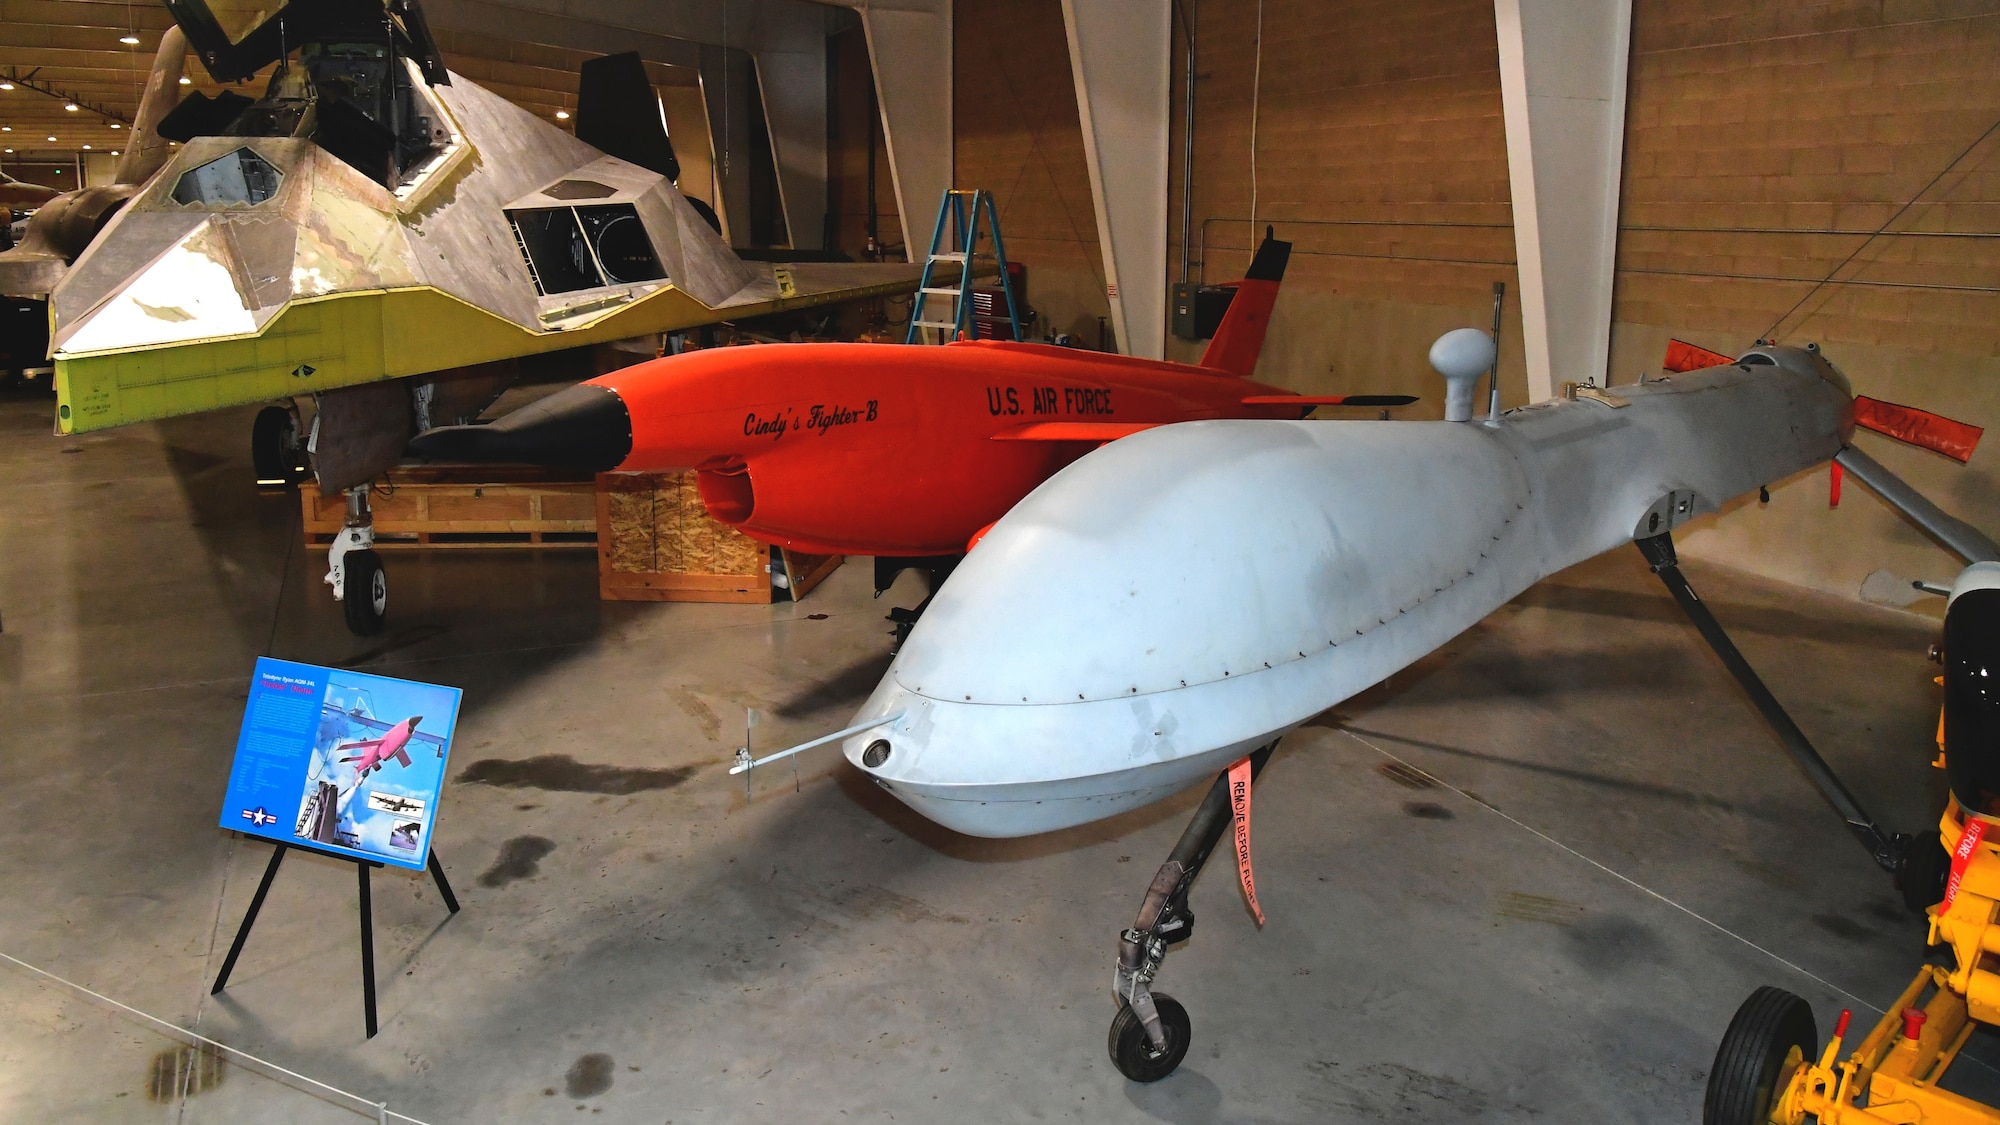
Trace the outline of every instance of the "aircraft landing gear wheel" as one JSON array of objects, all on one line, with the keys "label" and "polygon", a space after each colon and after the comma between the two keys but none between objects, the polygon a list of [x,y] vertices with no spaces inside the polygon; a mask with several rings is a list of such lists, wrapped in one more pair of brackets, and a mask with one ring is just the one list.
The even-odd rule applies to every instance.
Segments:
[{"label": "aircraft landing gear wheel", "polygon": [[1155,992],[1151,995],[1159,1013],[1168,1044],[1165,1051],[1155,1050],[1135,1009],[1129,1004],[1121,1006],[1110,1027],[1107,1046],[1111,1058],[1120,1073],[1132,1081],[1146,1083],[1157,1081],[1172,1073],[1184,1059],[1190,1043],[1191,1021],[1184,1007],[1170,996]]},{"label": "aircraft landing gear wheel", "polygon": [[1768,986],[1757,989],[1740,1007],[1726,1031],[1710,1072],[1704,1103],[1703,1125],[1767,1125],[1774,1105],[1799,1067],[1812,1064],[1818,1049],[1816,1029],[1810,1005],[1805,1000],[1782,989]]},{"label": "aircraft landing gear wheel", "polygon": [[253,466],[257,482],[261,487],[279,487],[302,480],[297,419],[290,409],[280,406],[269,406],[259,412],[253,424],[252,443]]},{"label": "aircraft landing gear wheel", "polygon": [[1941,838],[1920,837],[1911,842],[1903,866],[1896,879],[1905,905],[1914,913],[1922,915],[1931,907],[1942,901],[1950,867],[1950,857],[1943,847]]},{"label": "aircraft landing gear wheel", "polygon": [[349,551],[344,558],[344,586],[342,602],[347,625],[352,633],[365,636],[379,633],[383,628],[386,609],[386,578],[379,553],[372,549]]}]

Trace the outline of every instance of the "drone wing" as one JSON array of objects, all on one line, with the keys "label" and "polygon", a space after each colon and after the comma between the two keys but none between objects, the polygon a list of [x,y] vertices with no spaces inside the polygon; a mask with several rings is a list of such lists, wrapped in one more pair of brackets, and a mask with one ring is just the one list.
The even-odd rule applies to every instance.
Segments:
[{"label": "drone wing", "polygon": [[1347,395],[1269,395],[1245,396],[1240,401],[1245,405],[1300,405],[1317,406],[1324,405],[1366,407],[1393,407],[1410,405],[1418,401],[1418,396],[1389,394],[1351,394]]},{"label": "drone wing", "polygon": [[[382,740],[377,739],[344,744],[337,748],[337,752],[353,750],[366,751],[378,748],[382,745]],[[338,760],[345,762],[361,760],[365,753],[351,757],[344,757]]]}]

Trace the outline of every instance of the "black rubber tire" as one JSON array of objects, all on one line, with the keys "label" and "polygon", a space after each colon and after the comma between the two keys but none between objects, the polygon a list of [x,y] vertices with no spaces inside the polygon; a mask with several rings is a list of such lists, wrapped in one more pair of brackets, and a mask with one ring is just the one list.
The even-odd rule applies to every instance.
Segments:
[{"label": "black rubber tire", "polygon": [[1709,1075],[1703,1109],[1703,1125],[1764,1125],[1794,1066],[1815,1062],[1818,1044],[1812,1007],[1804,999],[1779,988],[1764,986],[1753,993],[1737,1011],[1724,1036]]},{"label": "black rubber tire", "polygon": [[282,406],[269,406],[260,411],[254,420],[251,441],[254,473],[258,482],[277,481],[296,483],[299,478],[297,463],[297,423],[292,411]]},{"label": "black rubber tire", "polygon": [[1943,845],[1941,836],[1924,835],[1912,841],[1903,866],[1897,876],[1897,883],[1905,905],[1915,914],[1924,915],[1931,906],[1941,903],[1950,869],[1950,858]]},{"label": "black rubber tire", "polygon": [[1130,1005],[1122,1004],[1110,1027],[1107,1044],[1110,1057],[1119,1071],[1130,1080],[1143,1083],[1155,1082],[1171,1074],[1185,1058],[1191,1038],[1191,1023],[1185,1008],[1170,996],[1162,993],[1153,993],[1152,997],[1159,1013],[1168,1042],[1167,1051],[1155,1053],[1147,1037],[1143,1023]]},{"label": "black rubber tire", "polygon": [[386,611],[386,581],[380,554],[372,549],[349,551],[343,559],[343,605],[346,623],[351,632],[365,636],[378,634],[383,629]]}]

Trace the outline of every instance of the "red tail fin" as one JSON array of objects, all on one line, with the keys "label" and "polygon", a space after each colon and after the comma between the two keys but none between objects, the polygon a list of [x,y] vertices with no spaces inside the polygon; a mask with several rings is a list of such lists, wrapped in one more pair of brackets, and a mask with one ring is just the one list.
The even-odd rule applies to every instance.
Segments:
[{"label": "red tail fin", "polygon": [[1201,366],[1244,377],[1252,373],[1259,355],[1291,249],[1291,243],[1275,240],[1273,228],[1267,226],[1267,233],[1200,362]]}]

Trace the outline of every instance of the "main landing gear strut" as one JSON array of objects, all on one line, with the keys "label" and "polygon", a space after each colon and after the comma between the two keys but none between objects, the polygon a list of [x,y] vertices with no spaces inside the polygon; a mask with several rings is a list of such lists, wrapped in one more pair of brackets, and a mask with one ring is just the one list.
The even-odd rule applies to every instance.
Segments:
[{"label": "main landing gear strut", "polygon": [[[1170,996],[1150,989],[1170,946],[1189,939],[1195,922],[1189,903],[1190,888],[1232,821],[1228,771],[1221,773],[1187,825],[1166,863],[1159,869],[1147,891],[1134,926],[1122,932],[1114,988],[1119,1010],[1111,1025],[1107,1044],[1110,1057],[1120,1072],[1135,1082],[1153,1082],[1165,1077],[1179,1066],[1189,1048],[1191,1025],[1186,1009]],[[1276,745],[1275,741],[1249,754],[1252,779],[1260,774]]]},{"label": "main landing gear strut", "polygon": [[1680,606],[1747,695],[1813,785],[1841,817],[1878,865],[1903,883],[1912,839],[1908,834],[1885,832],[1837,777],[1740,653],[1678,568],[1677,556],[1669,532],[1634,542],[1655,573],[1664,582]]}]

